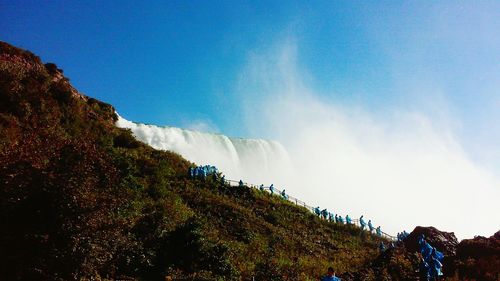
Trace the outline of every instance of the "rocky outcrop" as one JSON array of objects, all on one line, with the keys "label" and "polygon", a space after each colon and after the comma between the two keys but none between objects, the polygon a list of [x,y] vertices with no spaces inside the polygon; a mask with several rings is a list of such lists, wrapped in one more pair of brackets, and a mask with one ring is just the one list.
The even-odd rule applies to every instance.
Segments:
[{"label": "rocky outcrop", "polygon": [[457,247],[458,241],[453,232],[448,232],[440,231],[433,227],[427,227],[417,226],[404,241],[405,247],[411,252],[415,252],[419,250],[418,241],[419,237],[423,234],[427,242],[447,256],[452,256],[456,254]]},{"label": "rocky outcrop", "polygon": [[419,252],[418,238],[423,234],[427,242],[445,255],[443,262],[443,273],[448,276],[453,275],[454,271],[454,257],[457,251],[458,241],[456,237],[453,232],[447,232],[441,231],[433,227],[427,227],[417,226],[404,241],[405,246],[409,252]]},{"label": "rocky outcrop", "polygon": [[500,231],[489,238],[479,236],[472,239],[464,240],[458,243],[457,239],[453,233],[441,231],[433,227],[425,227],[417,226],[403,242],[398,242],[394,248],[390,248],[379,255],[379,257],[367,265],[361,270],[357,272],[341,275],[346,280],[420,280],[418,270],[420,262],[421,256],[419,252],[418,239],[423,233],[425,240],[438,250],[444,253],[445,257],[443,263],[444,280],[457,280],[496,281],[500,280]]},{"label": "rocky outcrop", "polygon": [[499,231],[489,238],[478,236],[473,239],[462,240],[458,245],[455,260],[455,268],[462,280],[475,280],[496,281],[500,280],[500,231]]}]

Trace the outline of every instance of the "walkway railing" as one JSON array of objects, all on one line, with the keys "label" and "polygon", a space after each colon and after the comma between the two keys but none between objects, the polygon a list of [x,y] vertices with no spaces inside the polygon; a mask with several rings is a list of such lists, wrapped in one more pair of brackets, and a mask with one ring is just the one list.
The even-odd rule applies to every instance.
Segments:
[{"label": "walkway railing", "polygon": [[[315,208],[307,204],[299,199],[289,195],[287,193],[285,198],[281,195],[282,191],[274,187],[272,193],[280,197],[284,200],[287,200],[297,205],[305,208],[314,214],[315,214]],[[396,237],[381,231],[381,237],[391,240],[397,240]],[[226,180],[224,181],[232,186],[239,186],[240,182],[235,180]],[[252,188],[256,189],[260,189],[260,186],[254,184],[243,182],[243,185]],[[351,224],[361,228],[360,224],[359,219],[351,219]],[[264,186],[263,189],[271,194],[270,186]],[[374,233],[368,230],[370,233]],[[346,224],[348,223],[343,223]]]}]

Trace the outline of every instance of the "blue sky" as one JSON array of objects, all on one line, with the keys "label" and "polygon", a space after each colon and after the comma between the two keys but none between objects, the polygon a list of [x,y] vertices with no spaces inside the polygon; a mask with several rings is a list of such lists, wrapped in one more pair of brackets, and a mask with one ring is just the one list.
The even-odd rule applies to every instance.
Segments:
[{"label": "blue sky", "polygon": [[32,51],[41,56],[43,60],[57,63],[80,91],[114,105],[121,114],[132,121],[183,127],[197,126],[234,136],[259,137],[260,132],[249,127],[244,112],[259,104],[255,102],[242,103],[242,94],[258,97],[263,84],[253,83],[251,89],[241,90],[242,76],[254,57],[270,53],[291,42],[296,50],[296,63],[301,72],[303,82],[324,101],[361,108],[382,117],[393,111],[416,111],[424,113],[436,123],[446,123],[474,161],[498,173],[500,154],[498,143],[500,134],[500,59],[500,3],[493,1],[315,1],[144,1],[0,1],[0,39]]}]

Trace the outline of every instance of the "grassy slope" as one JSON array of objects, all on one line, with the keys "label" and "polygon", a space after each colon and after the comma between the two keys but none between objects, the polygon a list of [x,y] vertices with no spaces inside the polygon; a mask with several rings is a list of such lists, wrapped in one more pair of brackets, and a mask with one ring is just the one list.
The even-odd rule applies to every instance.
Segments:
[{"label": "grassy slope", "polygon": [[158,151],[134,140],[130,132],[113,126],[116,118],[112,106],[79,94],[54,64],[43,65],[39,58],[30,53],[0,42],[0,254],[0,280],[66,280],[96,277],[105,279],[124,278],[147,280],[164,280],[166,275],[176,279],[212,280],[249,279],[252,275],[258,280],[306,280],[315,278],[331,264],[340,272],[354,271],[377,256],[377,239],[368,235],[362,235],[354,228],[326,223],[303,209],[268,194],[246,188],[229,187],[211,179],[204,181],[186,179],[186,171],[191,164],[175,153]]}]

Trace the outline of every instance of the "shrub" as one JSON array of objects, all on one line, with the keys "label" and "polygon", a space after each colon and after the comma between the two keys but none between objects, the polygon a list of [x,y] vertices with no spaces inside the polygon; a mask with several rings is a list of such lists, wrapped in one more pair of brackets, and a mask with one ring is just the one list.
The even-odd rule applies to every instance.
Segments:
[{"label": "shrub", "polygon": [[113,142],[113,143],[115,147],[119,147],[133,149],[137,148],[140,146],[140,142],[135,139],[132,134],[130,130],[126,130],[128,131],[122,131],[121,133],[114,137]]}]

